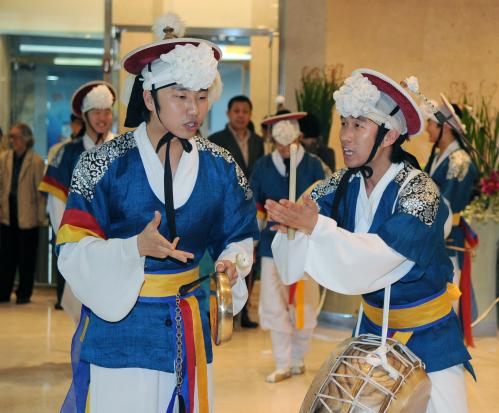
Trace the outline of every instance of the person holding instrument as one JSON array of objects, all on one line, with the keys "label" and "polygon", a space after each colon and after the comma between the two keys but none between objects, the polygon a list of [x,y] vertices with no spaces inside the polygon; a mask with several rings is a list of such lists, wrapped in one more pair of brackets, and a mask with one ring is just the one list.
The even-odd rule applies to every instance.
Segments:
[{"label": "person holding instrument", "polygon": [[247,299],[245,272],[235,265],[236,257],[243,254],[251,267],[253,238],[258,236],[255,208],[248,182],[232,157],[224,150],[197,135],[211,103],[219,96],[221,85],[217,68],[221,53],[216,45],[200,39],[182,38],[182,26],[177,16],[167,15],[158,23],[165,38],[132,51],[123,60],[123,68],[135,77],[124,126],[137,128],[84,154],[75,169],[72,184],[57,240],[60,249],[59,268],[76,295],[84,304],[80,323],[73,339],[73,383],[62,410],[94,413],[113,412],[213,412],[211,371],[212,353],[208,315],[203,310],[209,297],[195,283],[186,291],[182,287],[199,279],[199,262],[206,249],[217,259],[216,270],[227,274],[231,281],[234,313],[239,312]]},{"label": "person holding instrument", "polygon": [[282,114],[267,118],[262,122],[271,127],[271,133],[276,149],[256,162],[251,179],[251,183],[257,207],[258,220],[261,231],[261,238],[256,251],[261,260],[261,291],[259,305],[259,316],[261,328],[271,331],[272,348],[276,369],[266,378],[267,382],[275,383],[305,372],[304,357],[308,350],[311,337],[317,323],[316,310],[319,299],[319,293],[317,283],[311,279],[301,280],[289,287],[282,283],[272,257],[271,244],[275,233],[270,230],[272,223],[266,220],[264,205],[267,199],[277,200],[287,196],[293,186],[296,194],[300,195],[315,182],[324,178],[324,173],[319,158],[306,152],[298,142],[301,135],[298,120],[306,116],[304,112]]},{"label": "person holding instrument", "polygon": [[432,384],[431,394],[427,412],[467,412],[464,369],[472,370],[459,323],[451,303],[459,295],[452,283],[453,269],[445,248],[444,226],[449,217],[449,211],[432,179],[419,169],[416,159],[400,146],[407,139],[420,133],[423,126],[422,115],[415,101],[400,85],[381,73],[368,69],[357,69],[334,95],[337,109],[341,116],[340,140],[346,167],[318,184],[301,203],[267,201],[266,208],[271,219],[279,223],[278,229],[284,232],[287,226],[297,229],[295,240],[289,241],[285,234],[276,234],[272,247],[279,274],[286,277],[285,283],[292,283],[305,272],[326,288],[345,294],[362,294],[359,333],[380,335],[383,316],[384,289],[391,285],[391,294],[388,330],[390,336],[404,344],[423,361]]}]

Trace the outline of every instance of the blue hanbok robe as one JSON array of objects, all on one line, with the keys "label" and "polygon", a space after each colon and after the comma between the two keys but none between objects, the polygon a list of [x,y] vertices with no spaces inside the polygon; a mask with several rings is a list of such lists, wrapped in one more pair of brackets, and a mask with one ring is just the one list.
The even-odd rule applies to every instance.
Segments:
[{"label": "blue hanbok robe", "polygon": [[[173,183],[176,226],[180,242],[176,248],[194,253],[194,259],[187,264],[172,260],[138,256],[137,236],[153,218],[155,210],[161,212],[161,223],[158,230],[165,238],[170,239],[165,212],[162,166],[147,137],[146,125],[142,123],[135,131],[120,136],[84,154],[75,169],[66,208],[56,242],[60,249],[59,268],[84,306],[81,321],[73,342],[80,348],[80,365],[73,371],[74,385],[67,399],[78,406],[78,412],[85,408],[89,377],[88,366],[127,371],[131,368],[173,374],[178,350],[176,338],[176,291],[187,279],[198,278],[198,264],[206,250],[219,259],[234,260],[237,253],[251,253],[252,239],[258,236],[252,193],[242,171],[227,152],[203,138],[196,137],[190,140],[194,150],[182,155]],[[205,363],[212,363],[212,354],[208,316],[204,310],[208,298],[202,289],[197,288],[186,296],[195,323],[194,310],[199,315],[204,343],[196,342],[196,358],[199,344],[203,349]],[[239,311],[247,297],[242,272],[233,290],[235,312]],[[184,332],[182,346],[184,357],[189,351],[186,326],[181,326]],[[185,378],[182,393],[187,404],[191,396]],[[145,399],[148,395],[136,395]],[[115,399],[110,405],[117,406]],[[174,385],[169,391],[173,395]]]},{"label": "blue hanbok robe", "polygon": [[[311,193],[320,210],[319,219],[311,236],[299,233],[294,241],[288,241],[284,235],[276,235],[272,246],[276,263],[280,271],[288,276],[287,283],[293,282],[304,271],[325,287],[346,294],[362,294],[366,304],[379,309],[383,307],[383,288],[391,284],[391,307],[416,309],[419,305],[437,297],[446,297],[447,284],[452,282],[453,269],[445,248],[443,232],[448,210],[441,198],[437,187],[425,173],[416,170],[408,164],[393,164],[367,197],[363,178],[358,174],[351,177],[345,202],[341,202],[339,216],[345,221],[341,229],[330,216],[332,204],[338,184],[345,170],[338,171],[329,178],[318,184]],[[446,314],[424,326],[392,329],[391,333],[401,331],[413,333],[406,345],[425,362],[427,372],[439,371],[461,364],[467,364],[470,356],[465,347],[459,321],[451,306],[447,306]],[[381,334],[381,326],[364,316],[361,321],[360,333]],[[344,214],[348,209],[347,220]]]},{"label": "blue hanbok robe", "polygon": [[[453,141],[439,157],[435,159],[429,169],[430,176],[438,186],[441,194],[448,201],[453,217],[453,224],[451,232],[447,240],[448,245],[460,248],[464,248],[465,235],[463,229],[460,224],[462,219],[460,215],[471,200],[473,188],[478,176],[477,169],[467,152],[461,149],[457,141]],[[462,269],[463,256],[462,252],[451,249],[447,249],[449,256],[453,257],[458,256],[458,267]]]}]

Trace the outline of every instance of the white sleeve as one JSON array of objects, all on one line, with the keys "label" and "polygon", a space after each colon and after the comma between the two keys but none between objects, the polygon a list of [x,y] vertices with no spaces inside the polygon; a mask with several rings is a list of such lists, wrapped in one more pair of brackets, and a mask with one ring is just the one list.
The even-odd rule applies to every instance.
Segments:
[{"label": "white sleeve", "polygon": [[116,322],[121,320],[131,311],[137,300],[142,285],[144,281],[144,267],[145,257],[140,256],[137,244],[137,236],[126,239],[114,239],[104,240],[94,237],[85,237],[77,243],[70,243],[62,245],[58,261],[58,268],[70,286],[76,297],[99,317],[110,322]]},{"label": "white sleeve", "polygon": [[244,254],[246,261],[246,265],[243,267],[236,265],[238,276],[236,283],[232,286],[233,304],[233,314],[235,315],[241,311],[245,304],[248,298],[248,292],[244,278],[248,275],[252,267],[253,259],[253,238],[247,238],[241,241],[230,243],[220,255],[216,261],[227,260],[236,263],[236,259],[239,254]]},{"label": "white sleeve", "polygon": [[450,234],[452,230],[453,224],[453,213],[451,208],[450,203],[446,198],[442,196],[442,198],[447,206],[448,208],[448,216],[444,225],[444,238],[447,239]]},{"label": "white sleeve", "polygon": [[51,224],[53,229],[56,234],[60,226],[66,205],[63,201],[56,197],[51,194],[48,194],[47,206],[47,210],[49,215]]},{"label": "white sleeve", "polygon": [[338,227],[333,219],[320,215],[318,221],[310,237],[297,231],[295,240],[289,242],[285,234],[277,234],[272,245],[273,254],[279,273],[283,275],[283,282],[290,284],[302,278],[305,271],[320,284],[329,289],[340,293],[353,295],[366,293],[379,290],[399,280],[413,267],[414,263],[392,249],[377,234],[361,233],[353,233]]}]

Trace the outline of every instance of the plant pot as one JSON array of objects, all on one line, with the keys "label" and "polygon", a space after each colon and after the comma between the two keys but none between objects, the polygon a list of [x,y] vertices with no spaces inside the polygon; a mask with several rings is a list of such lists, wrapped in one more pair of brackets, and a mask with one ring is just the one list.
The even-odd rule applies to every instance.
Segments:
[{"label": "plant pot", "polygon": [[[472,226],[479,236],[479,245],[476,250],[472,262],[471,277],[477,303],[479,316],[485,311],[496,298],[498,246],[499,238],[499,223],[489,220],[479,222],[473,222]],[[473,335],[478,336],[497,336],[497,312],[492,310],[485,319],[473,328]]]}]

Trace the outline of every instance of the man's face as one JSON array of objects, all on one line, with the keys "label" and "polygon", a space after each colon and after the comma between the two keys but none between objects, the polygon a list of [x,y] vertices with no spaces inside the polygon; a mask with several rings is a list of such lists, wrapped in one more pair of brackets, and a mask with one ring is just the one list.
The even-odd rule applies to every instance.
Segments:
[{"label": "man's face", "polygon": [[378,125],[369,119],[363,117],[355,118],[350,116],[346,118],[341,118],[340,140],[345,164],[348,168],[353,168],[361,166],[367,161],[375,141],[378,129]]},{"label": "man's face", "polygon": [[287,159],[290,158],[290,150],[291,144],[298,144],[299,142],[299,138],[293,141],[293,142],[287,145],[283,145],[279,143],[276,141],[274,141],[275,147],[283,159]]},{"label": "man's face", "polygon": [[437,122],[434,121],[430,119],[427,122],[426,131],[428,132],[429,136],[429,141],[434,144],[437,140],[440,132],[440,128]]},{"label": "man's face", "polygon": [[9,139],[12,145],[12,147],[15,153],[20,154],[24,153],[26,151],[27,147],[27,143],[25,139],[22,134],[21,130],[15,127],[12,127],[9,133]]},{"label": "man's face", "polygon": [[[175,86],[161,89],[160,89],[157,96],[160,109],[160,118],[163,125],[168,131],[178,137],[188,139],[192,138],[197,132],[205,118],[209,108],[207,90],[194,91],[180,87]],[[150,116],[156,117],[155,112]]]},{"label": "man's face", "polygon": [[237,131],[241,131],[247,128],[251,118],[251,109],[248,102],[237,101],[232,104],[230,109],[226,112],[229,119],[229,123],[231,127]]},{"label": "man's face", "polygon": [[[87,112],[86,113],[87,133],[92,133],[92,128],[97,133],[106,136],[109,132],[112,126],[113,117],[112,110],[109,108],[105,109],[92,109]],[[91,128],[87,127],[90,123]]]}]

